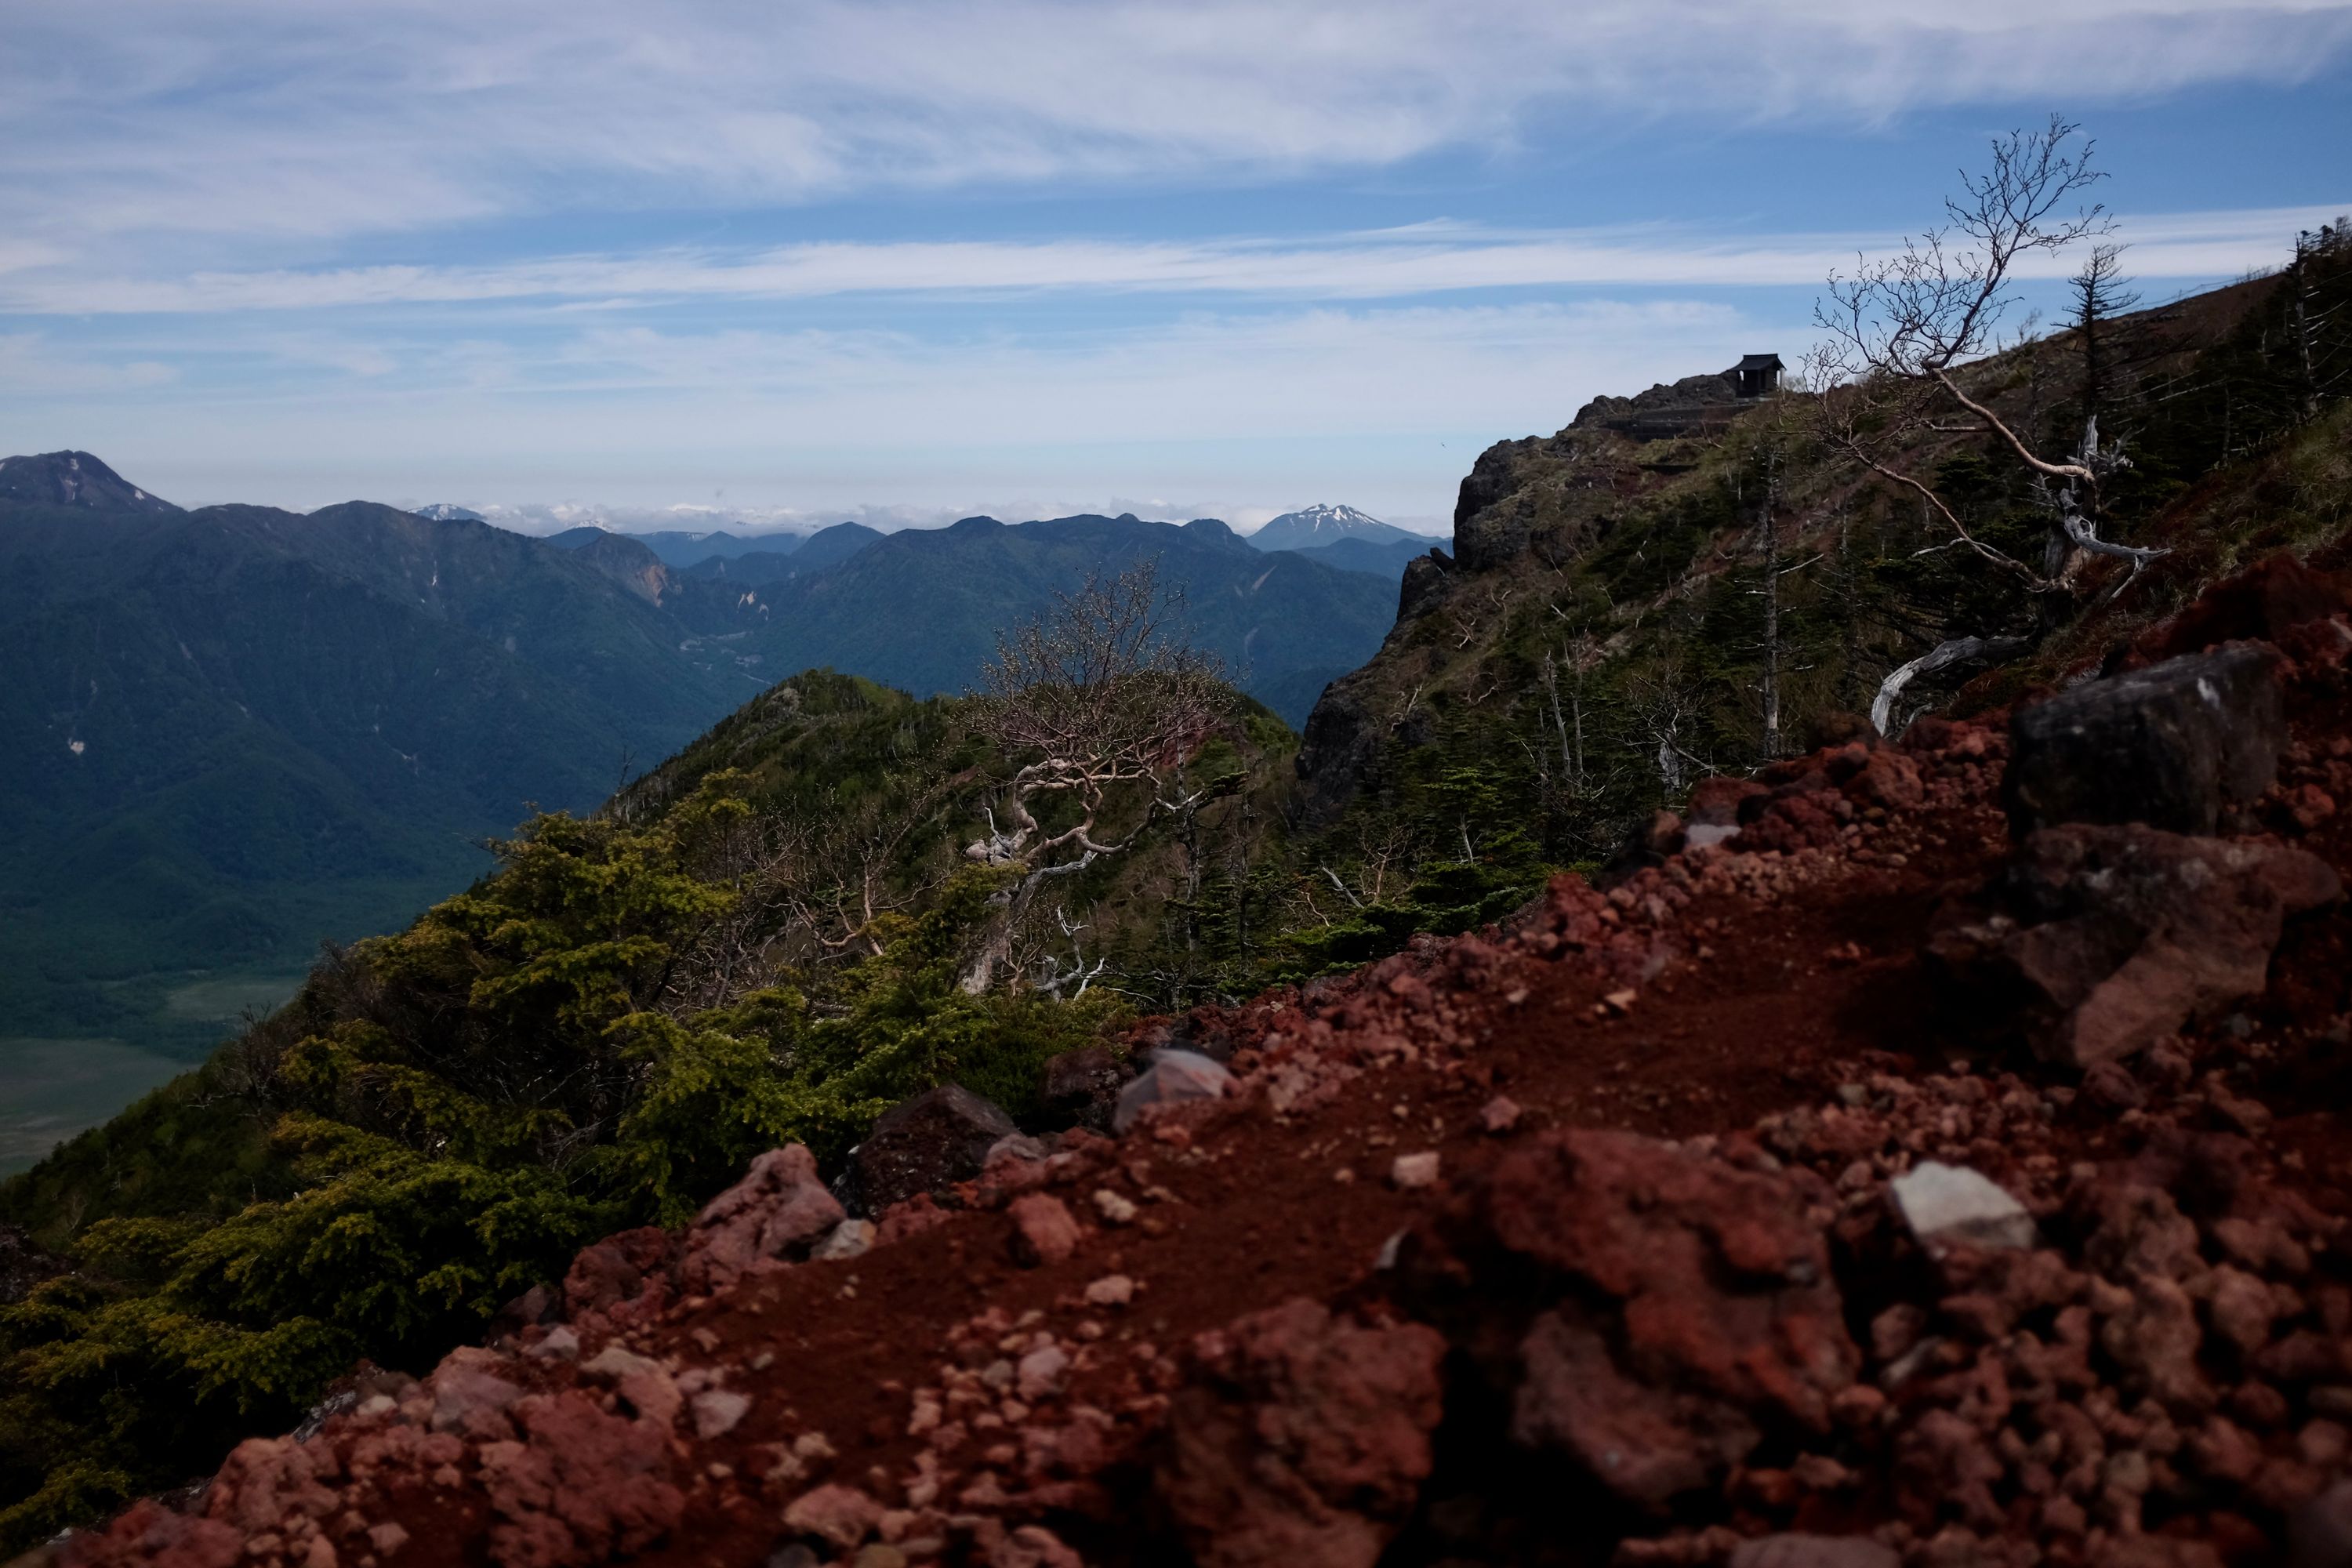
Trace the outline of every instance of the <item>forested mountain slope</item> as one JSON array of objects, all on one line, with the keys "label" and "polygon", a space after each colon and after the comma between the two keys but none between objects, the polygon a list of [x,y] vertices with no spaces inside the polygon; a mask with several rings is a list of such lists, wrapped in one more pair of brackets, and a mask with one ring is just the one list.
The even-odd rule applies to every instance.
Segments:
[{"label": "forested mountain slope", "polygon": [[472,521],[435,521],[361,502],[301,516],[268,508],[119,505],[132,490],[88,454],[9,461],[8,475],[58,468],[83,477],[77,501],[0,499],[0,658],[12,676],[0,691],[0,793],[19,827],[1,852],[0,1028],[10,1034],[124,1031],[173,1045],[138,977],[248,966],[301,966],[321,935],[355,935],[395,919],[483,866],[477,841],[539,803],[585,806],[611,789],[629,763],[671,751],[753,684],[727,656],[682,649],[671,622],[562,551]]},{"label": "forested mountain slope", "polygon": [[1289,555],[1259,556],[1214,523],[1181,528],[1125,518],[993,524],[886,537],[855,523],[822,531],[781,561],[781,576],[688,573],[635,537],[589,530],[550,542],[461,517],[426,518],[359,501],[305,514],[234,504],[185,512],[122,479],[89,453],[9,458],[0,478],[0,655],[15,677],[0,693],[0,795],[22,827],[0,854],[0,1071],[16,1084],[26,1125],[0,1124],[0,1170],[104,1094],[104,1083],[56,1080],[58,1039],[108,1037],[150,1071],[209,1049],[238,1006],[284,994],[319,944],[394,927],[488,864],[478,845],[539,808],[584,810],[785,671],[826,665],[928,693],[963,691],[1006,626],[1097,573],[1152,558],[1191,597],[1193,635],[1242,682],[1299,720],[1326,682],[1370,653],[1389,622],[1393,586]]},{"label": "forested mountain slope", "polygon": [[[1010,526],[991,518],[970,518],[941,530],[907,531],[869,541],[828,571],[773,584],[762,597],[773,613],[743,641],[774,670],[824,664],[921,694],[963,690],[1007,624],[1079,584],[1089,572],[1117,572],[1146,560],[1157,560],[1161,581],[1183,595],[1179,614],[1189,642],[1222,661],[1235,685],[1295,718],[1301,718],[1322,685],[1368,658],[1392,618],[1395,591],[1390,585],[1289,552],[1260,553],[1213,519],[1177,525],[1082,515]],[[824,547],[820,534],[793,561]]]}]

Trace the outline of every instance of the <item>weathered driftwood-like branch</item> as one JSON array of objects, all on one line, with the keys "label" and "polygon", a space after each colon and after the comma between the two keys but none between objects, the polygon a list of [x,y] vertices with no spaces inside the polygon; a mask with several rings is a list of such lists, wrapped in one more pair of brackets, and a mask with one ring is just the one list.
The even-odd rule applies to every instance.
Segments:
[{"label": "weathered driftwood-like branch", "polygon": [[1874,726],[1882,735],[1886,733],[1894,705],[1906,688],[1916,679],[1971,660],[1999,662],[2021,653],[2032,645],[2030,638],[2011,637],[1988,638],[1969,637],[1942,642],[1933,649],[1889,672],[1874,698],[1870,715]]}]

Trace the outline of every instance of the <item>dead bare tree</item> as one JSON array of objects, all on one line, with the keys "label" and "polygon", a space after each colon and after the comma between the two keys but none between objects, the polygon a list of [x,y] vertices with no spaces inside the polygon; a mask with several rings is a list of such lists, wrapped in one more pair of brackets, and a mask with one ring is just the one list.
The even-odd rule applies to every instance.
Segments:
[{"label": "dead bare tree", "polygon": [[1625,681],[1625,698],[1638,731],[1654,745],[1654,761],[1659,782],[1659,799],[1677,804],[1685,794],[1690,779],[1717,772],[1713,761],[1693,753],[1685,743],[1685,736],[1699,726],[1704,701],[1699,685],[1685,669],[1678,654],[1660,659]]},{"label": "dead bare tree", "polygon": [[[1314,871],[1352,908],[1360,909],[1386,902],[1397,889],[1408,883],[1418,862],[1418,837],[1409,825],[1391,819],[1361,818],[1354,822],[1354,854],[1347,863],[1349,874],[1346,877],[1328,864],[1318,864]],[[1315,924],[1328,923],[1313,901],[1314,877],[1302,873],[1298,879],[1308,889],[1301,896]]]},{"label": "dead bare tree", "polygon": [[[1598,794],[1588,761],[1586,741],[1586,690],[1589,676],[1601,662],[1603,650],[1600,640],[1587,630],[1568,639],[1558,657],[1547,647],[1539,668],[1547,696],[1552,726],[1558,736],[1562,791],[1571,799],[1583,800]],[[1568,677],[1566,711],[1562,705],[1563,669]]]},{"label": "dead bare tree", "polygon": [[[964,851],[974,863],[1017,870],[1020,876],[995,898],[994,918],[962,979],[964,990],[976,994],[988,989],[1010,963],[1013,936],[1042,883],[1076,874],[1105,857],[1122,852],[1154,815],[1188,810],[1200,800],[1179,788],[1180,766],[1213,731],[1224,712],[1225,690],[1214,663],[1173,635],[1177,598],[1160,590],[1155,562],[1147,562],[1113,576],[1090,575],[1076,592],[1059,595],[1055,606],[1000,638],[976,700],[978,729],[1005,754],[1022,760],[988,818],[988,832]],[[1123,805],[1133,814],[1116,834],[1103,825]],[[1049,830],[1036,815],[1050,804],[1059,826]]]},{"label": "dead bare tree", "polygon": [[[2093,166],[2093,144],[2074,123],[2054,115],[2044,128],[1997,139],[1985,174],[1961,173],[1962,194],[1946,200],[1947,226],[1906,240],[1893,256],[1861,260],[1852,277],[1832,276],[1814,315],[1825,336],[1806,357],[1806,374],[1821,390],[1815,404],[1818,435],[1831,450],[1915,496],[1951,537],[1933,549],[1964,548],[2034,595],[2072,594],[2084,562],[2095,555],[2126,560],[2133,573],[2165,552],[2112,543],[2097,535],[2102,479],[2126,464],[2118,444],[2102,444],[2094,409],[2072,451],[2053,458],[2035,449],[2031,426],[2021,428],[1994,410],[1990,394],[1972,391],[1965,367],[1996,350],[2021,261],[2106,236],[2113,228],[2101,205],[2082,198],[2104,175]],[[2039,565],[2021,560],[1975,534],[1948,499],[1911,467],[1917,455],[1951,435],[1987,437],[2032,473],[2053,514],[2053,531]]]},{"label": "dead bare tree", "polygon": [[2298,231],[2294,259],[2288,270],[2289,325],[2297,356],[2301,384],[2298,415],[2306,422],[2318,415],[2323,386],[2332,378],[2323,374],[2316,344],[2323,330],[2343,304],[2323,310],[2314,307],[2314,277],[2320,265],[2332,258],[2340,258],[2352,246],[2352,220],[2340,216],[2333,225],[2323,224],[2317,230]]},{"label": "dead bare tree", "polygon": [[1035,989],[1042,994],[1061,999],[1065,991],[1075,985],[1067,999],[1075,1001],[1085,994],[1108,968],[1108,959],[1099,956],[1089,969],[1079,939],[1087,927],[1086,922],[1072,922],[1066,911],[1055,910],[1061,934],[1069,941],[1070,961],[1066,968],[1048,952],[1041,953],[1035,963]]},{"label": "dead bare tree", "polygon": [[1756,648],[1765,659],[1757,688],[1761,724],[1761,755],[1766,763],[1777,759],[1782,751],[1783,637],[1780,578],[1813,564],[1811,559],[1785,568],[1781,562],[1780,510],[1781,495],[1780,470],[1783,454],[1778,442],[1767,447],[1759,456],[1765,477],[1764,491],[1759,510],[1756,533],[1761,574],[1759,587],[1749,591],[1763,600],[1762,637]]}]

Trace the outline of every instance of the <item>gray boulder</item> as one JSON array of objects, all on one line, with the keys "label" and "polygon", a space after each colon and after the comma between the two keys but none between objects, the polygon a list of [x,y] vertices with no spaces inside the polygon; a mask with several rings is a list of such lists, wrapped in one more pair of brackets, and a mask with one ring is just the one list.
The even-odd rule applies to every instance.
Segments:
[{"label": "gray boulder", "polygon": [[2003,1028],[2015,1027],[2042,1057],[2084,1071],[2132,1056],[2198,1018],[2213,1016],[2265,988],[2270,963],[2290,917],[2341,897],[2341,880],[2326,863],[2304,851],[2259,843],[2178,835],[2140,826],[2069,825],[2027,837],[1988,904],[1954,903],[1940,913],[1926,951],[1958,1003]]},{"label": "gray boulder", "polygon": [[2287,734],[2274,654],[2264,647],[2239,644],[2177,658],[2142,669],[2085,683],[2047,701],[2018,710],[2011,721],[2012,753],[2002,787],[2014,834],[2064,823],[2142,824],[2174,833],[2210,835],[2228,809],[2252,802],[2273,784]]},{"label": "gray boulder", "polygon": [[1229,1091],[1233,1077],[1223,1065],[1194,1051],[1171,1048],[1155,1051],[1146,1069],[1120,1091],[1114,1118],[1114,1131],[1126,1133],[1151,1107],[1219,1098]]},{"label": "gray boulder", "polygon": [[992,1101],[956,1084],[946,1084],[915,1096],[882,1115],[868,1136],[850,1153],[841,1196],[853,1211],[877,1215],[898,1202],[978,1176],[992,1145],[1018,1131],[1005,1111]]}]

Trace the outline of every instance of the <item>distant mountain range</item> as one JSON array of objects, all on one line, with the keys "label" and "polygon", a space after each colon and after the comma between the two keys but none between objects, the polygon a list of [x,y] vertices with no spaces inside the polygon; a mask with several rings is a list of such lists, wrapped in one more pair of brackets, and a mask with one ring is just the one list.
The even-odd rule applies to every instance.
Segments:
[{"label": "distant mountain range", "polygon": [[591,805],[633,768],[655,763],[761,683],[725,644],[682,636],[676,619],[573,553],[475,521],[433,520],[360,501],[304,515],[244,505],[184,511],[142,492],[88,454],[67,453],[0,464],[0,798],[12,827],[0,840],[0,1039],[110,1037],[171,1057],[193,1056],[219,1037],[221,1011],[268,998],[263,980],[300,971],[322,937],[347,940],[385,929],[482,868],[481,839],[511,827],[531,805]]},{"label": "distant mountain range", "polygon": [[1157,556],[1164,584],[1183,590],[1189,634],[1244,688],[1297,725],[1328,681],[1369,658],[1394,620],[1396,572],[1364,553],[1393,546],[1345,534],[1307,551],[1265,552],[1214,521],[1173,524],[1093,515],[1011,525],[990,519],[886,535],[851,522],[809,535],[629,535],[583,528],[547,540],[505,531],[448,505],[430,516],[356,501],[305,514],[236,504],[184,510],[136,487],[87,452],[0,460],[0,801],[13,829],[0,840],[0,1077],[9,1042],[107,1037],[189,1059],[218,1037],[224,996],[265,1001],[268,977],[298,973],[321,938],[348,940],[395,926],[429,900],[456,890],[488,862],[478,846],[539,807],[590,808],[631,771],[657,763],[763,687],[808,667],[829,666],[925,694],[970,685],[1001,630],[1096,572]]},{"label": "distant mountain range", "polygon": [[687,567],[690,574],[747,586],[758,586],[818,572],[841,563],[885,535],[878,531],[853,521],[845,521],[807,536],[782,535],[746,542],[769,547],[708,556]]},{"label": "distant mountain range", "polygon": [[685,569],[708,561],[732,559],[752,553],[792,553],[810,536],[789,531],[740,536],[721,531],[667,531],[638,533],[588,525],[573,528],[550,537],[553,542],[574,549],[600,535],[625,537],[644,544],[665,565]]}]

